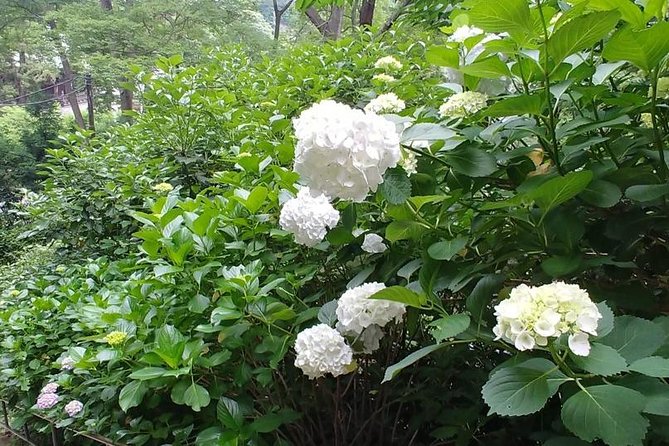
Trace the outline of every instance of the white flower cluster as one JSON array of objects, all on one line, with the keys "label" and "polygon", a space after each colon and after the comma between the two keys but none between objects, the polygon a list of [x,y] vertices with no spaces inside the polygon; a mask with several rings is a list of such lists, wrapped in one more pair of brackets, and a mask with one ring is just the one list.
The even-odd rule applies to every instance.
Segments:
[{"label": "white flower cluster", "polygon": [[405,109],[406,106],[404,101],[399,98],[395,93],[386,93],[380,95],[372,100],[365,106],[364,110],[369,113],[374,113],[378,114],[385,113],[398,113]]},{"label": "white flower cluster", "polygon": [[66,404],[64,408],[65,412],[71,417],[73,417],[80,413],[83,410],[84,404],[77,400],[73,400]]},{"label": "white flower cluster", "polygon": [[587,356],[590,351],[589,335],[597,335],[598,320],[603,318],[597,307],[590,299],[588,293],[577,285],[566,284],[561,281],[537,287],[532,287],[522,284],[512,290],[509,298],[502,301],[494,308],[498,324],[492,329],[497,338],[512,342],[519,351],[530,350],[537,346],[546,346],[549,338],[568,334],[568,344],[571,351],[578,356]]},{"label": "white flower cluster", "polygon": [[479,111],[485,107],[488,99],[486,95],[478,92],[466,91],[467,92],[458,93],[450,96],[446,102],[440,107],[439,112],[442,117],[448,117],[453,118],[462,117],[466,117]]},{"label": "white flower cluster", "polygon": [[483,34],[483,30],[476,27],[471,27],[467,25],[459,26],[448,39],[448,41],[453,42],[457,42],[462,43],[467,39],[475,36]]},{"label": "white flower cluster", "polygon": [[390,75],[383,73],[378,74],[374,75],[372,79],[380,82],[387,83],[391,83],[396,81],[396,78]]},{"label": "white flower cluster", "polygon": [[[417,173],[417,160],[416,156],[414,152],[410,150],[402,150],[402,156],[400,162],[399,160],[399,165],[403,168],[408,175],[412,175]],[[413,147],[418,147],[414,141]],[[426,143],[427,147],[429,147],[429,143]]]},{"label": "white flower cluster", "polygon": [[375,192],[378,186],[383,180],[383,175],[387,169],[396,166],[400,158],[399,136],[394,124],[375,114],[368,114],[331,100],[324,100],[303,111],[294,122],[295,133],[298,140],[295,151],[295,162],[294,169],[314,193],[323,193],[329,197],[362,202],[370,191]]},{"label": "white flower cluster", "polygon": [[386,300],[374,299],[369,299],[369,297],[385,288],[385,284],[374,282],[370,282],[348,290],[338,299],[336,313],[338,320],[338,328],[343,334],[361,335],[365,329],[374,325],[382,327],[392,321],[400,322],[406,310],[405,305],[401,303]]},{"label": "white flower cluster", "polygon": [[295,366],[299,368],[311,379],[318,378],[328,373],[336,377],[347,373],[352,370],[353,351],[339,332],[325,324],[320,324],[304,330],[297,335],[295,346],[296,353]]},{"label": "white flower cluster", "polygon": [[397,70],[402,69],[403,65],[399,60],[392,56],[386,56],[382,57],[375,62],[374,67],[378,69]]},{"label": "white flower cluster", "polygon": [[361,246],[362,250],[368,253],[382,253],[387,250],[387,246],[383,242],[383,238],[376,234],[371,233],[365,235],[363,242]]},{"label": "white flower cluster", "polygon": [[283,206],[281,210],[279,222],[283,229],[293,234],[297,243],[310,247],[314,246],[323,240],[327,232],[327,228],[332,228],[336,226],[339,220],[340,216],[339,212],[331,205],[326,197],[321,194],[314,197],[308,187],[303,187],[298,193],[296,197],[287,201]]}]

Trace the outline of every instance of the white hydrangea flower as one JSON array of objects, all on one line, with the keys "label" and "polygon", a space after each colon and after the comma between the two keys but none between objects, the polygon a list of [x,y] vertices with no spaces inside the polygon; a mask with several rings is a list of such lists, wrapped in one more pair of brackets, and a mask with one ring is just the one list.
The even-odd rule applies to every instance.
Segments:
[{"label": "white hydrangea flower", "polygon": [[[409,176],[417,173],[417,160],[416,156],[414,152],[410,150],[402,150],[402,157],[399,164]],[[428,148],[430,144],[426,141],[415,141],[412,147],[419,147],[415,144],[425,142]]]},{"label": "white hydrangea flower", "polygon": [[331,205],[326,197],[322,194],[314,197],[308,187],[303,187],[298,193],[296,198],[290,199],[284,204],[281,210],[279,222],[283,229],[294,234],[296,242],[304,245],[308,247],[312,247],[322,241],[327,232],[327,228],[332,228],[336,226],[340,218],[339,212]]},{"label": "white hydrangea flower", "polygon": [[317,378],[329,373],[335,377],[350,372],[353,359],[353,351],[344,338],[338,331],[325,324],[320,324],[302,331],[297,336],[294,348],[297,354],[294,365],[299,368],[311,379]]},{"label": "white hydrangea flower", "polygon": [[448,39],[448,41],[453,42],[458,42],[462,43],[468,38],[483,34],[485,32],[481,29],[476,27],[471,27],[467,25],[459,26]]},{"label": "white hydrangea flower", "polygon": [[75,363],[74,359],[69,356],[65,356],[61,361],[61,369],[64,370],[73,370],[75,365]]},{"label": "white hydrangea flower", "polygon": [[380,82],[387,83],[391,83],[396,81],[396,78],[390,75],[384,73],[381,73],[374,75],[372,79]]},{"label": "white hydrangea flower", "polygon": [[376,234],[371,233],[365,235],[362,246],[363,251],[370,253],[382,253],[387,250],[387,246],[383,242],[383,238]]},{"label": "white hydrangea flower", "polygon": [[449,97],[447,101],[440,107],[439,112],[442,117],[465,117],[475,113],[484,108],[487,103],[487,95],[478,92],[466,91],[467,92],[457,93]]},{"label": "white hydrangea flower", "polygon": [[370,191],[375,192],[378,186],[383,180],[383,175],[387,169],[396,166],[400,158],[399,136],[393,123],[376,114],[363,112],[331,100],[324,100],[303,111],[294,122],[295,133],[298,140],[295,150],[295,161],[294,170],[300,174],[302,179],[312,190],[312,195],[318,191],[329,197],[362,202]]},{"label": "white hydrangea flower", "polygon": [[403,66],[401,62],[392,56],[386,56],[382,57],[375,62],[374,67],[380,69],[400,70]]},{"label": "white hydrangea flower", "polygon": [[369,113],[374,113],[378,114],[385,113],[398,113],[405,109],[406,106],[404,101],[399,98],[395,93],[386,93],[380,95],[372,100],[365,106],[364,110]]},{"label": "white hydrangea flower", "polygon": [[40,394],[55,394],[59,388],[59,384],[54,382],[51,382],[47,384],[41,389]]},{"label": "white hydrangea flower", "polygon": [[387,324],[392,321],[400,322],[406,310],[405,305],[401,303],[386,300],[374,299],[368,298],[385,287],[384,283],[370,282],[348,290],[338,299],[336,313],[338,320],[338,329],[344,333],[352,333],[356,335],[362,334],[363,330],[373,325],[377,325],[382,328]]},{"label": "white hydrangea flower", "polygon": [[532,287],[522,284],[512,290],[509,298],[502,301],[494,308],[498,324],[492,329],[497,338],[512,342],[518,350],[529,350],[537,346],[546,346],[549,338],[556,338],[564,334],[569,334],[568,342],[570,350],[576,355],[587,356],[590,350],[589,335],[596,335],[598,322],[602,317],[597,307],[590,299],[588,293],[577,285],[566,284],[562,281],[537,287]]}]

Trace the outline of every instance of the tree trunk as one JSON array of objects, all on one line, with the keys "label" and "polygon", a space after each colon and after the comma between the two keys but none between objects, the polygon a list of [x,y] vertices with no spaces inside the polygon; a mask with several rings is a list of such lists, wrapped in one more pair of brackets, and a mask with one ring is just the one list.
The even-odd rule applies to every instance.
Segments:
[{"label": "tree trunk", "polygon": [[277,41],[279,40],[280,32],[281,21],[284,14],[288,9],[294,0],[290,0],[285,3],[283,7],[279,7],[278,0],[273,0],[274,20],[274,40]]},{"label": "tree trunk", "polygon": [[308,8],[305,13],[311,22],[319,31],[324,38],[335,40],[340,37],[343,20],[343,9],[338,6],[332,6],[331,15],[327,21],[323,20],[317,10],[313,7]]},{"label": "tree trunk", "polygon": [[22,80],[22,73],[26,63],[26,55],[24,51],[19,51],[19,65],[16,70],[15,84],[18,94],[18,103],[20,104],[25,103],[27,98],[25,94],[25,89]]},{"label": "tree trunk", "polygon": [[100,5],[103,10],[107,10],[108,11],[112,10],[112,0],[100,0]]},{"label": "tree trunk", "polygon": [[[133,111],[133,91],[128,89],[121,89],[120,94],[120,106],[121,112],[128,111]],[[122,114],[122,120],[125,122],[132,122],[132,118],[129,116],[125,116]],[[125,82],[128,80],[124,79],[122,80]]]},{"label": "tree trunk", "polygon": [[73,90],[72,82],[73,74],[69,61],[66,55],[61,50],[60,54],[60,58],[63,69],[64,77],[66,81],[63,85],[64,92],[70,104],[76,122],[79,127],[85,128],[83,116],[79,107],[77,96],[77,92]]},{"label": "tree trunk", "polygon": [[361,5],[359,14],[360,16],[360,26],[365,27],[370,27],[373,22],[374,13],[375,9],[375,0],[363,0]]},{"label": "tree trunk", "polygon": [[386,21],[379,31],[378,30],[377,36],[382,34],[388,31],[392,26],[397,19],[405,12],[405,8],[411,4],[412,0],[404,0],[402,4],[396,8],[396,9]]}]

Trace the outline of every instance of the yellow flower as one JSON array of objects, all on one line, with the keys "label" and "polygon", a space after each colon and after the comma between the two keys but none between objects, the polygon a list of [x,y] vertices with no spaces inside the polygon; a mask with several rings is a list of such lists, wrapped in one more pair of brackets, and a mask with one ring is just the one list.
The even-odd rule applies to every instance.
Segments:
[{"label": "yellow flower", "polygon": [[173,190],[173,186],[171,184],[163,182],[152,186],[153,191],[164,192],[169,192]]},{"label": "yellow flower", "polygon": [[12,290],[11,290],[9,294],[11,295],[9,296],[15,297],[19,295],[21,291],[14,289]]},{"label": "yellow flower", "polygon": [[653,128],[653,122],[651,113],[643,113],[640,115],[642,127],[651,128]]},{"label": "yellow flower", "polygon": [[103,338],[103,340],[112,346],[116,346],[120,345],[127,339],[127,335],[125,332],[117,331],[113,331]]}]

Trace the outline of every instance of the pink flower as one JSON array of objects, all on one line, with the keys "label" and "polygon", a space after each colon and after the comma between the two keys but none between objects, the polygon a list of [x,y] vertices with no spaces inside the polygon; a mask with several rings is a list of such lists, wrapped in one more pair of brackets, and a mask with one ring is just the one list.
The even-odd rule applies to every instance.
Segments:
[{"label": "pink flower", "polygon": [[71,357],[67,356],[68,357],[63,358],[61,362],[61,369],[64,370],[70,370],[74,369],[74,366],[75,362]]},{"label": "pink flower", "polygon": [[83,410],[83,405],[80,401],[76,400],[74,400],[70,402],[64,407],[65,412],[71,417],[73,417],[79,413]]},{"label": "pink flower", "polygon": [[59,386],[57,383],[49,383],[42,388],[40,392],[40,394],[54,394],[56,393]]},{"label": "pink flower", "polygon": [[49,409],[55,406],[58,402],[58,396],[54,393],[42,393],[37,399],[36,405],[38,409],[44,410]]}]

